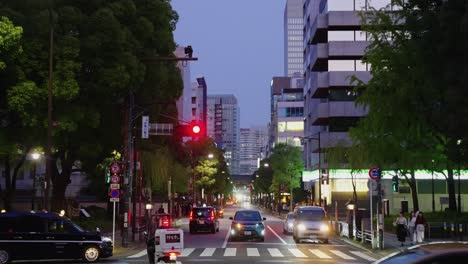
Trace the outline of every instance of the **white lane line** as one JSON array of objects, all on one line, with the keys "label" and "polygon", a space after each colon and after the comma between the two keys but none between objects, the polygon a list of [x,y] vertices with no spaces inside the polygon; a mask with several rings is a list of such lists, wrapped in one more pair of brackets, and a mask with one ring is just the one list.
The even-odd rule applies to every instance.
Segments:
[{"label": "white lane line", "polygon": [[143,250],[133,255],[126,257],[129,258],[138,258],[143,256],[147,254],[147,250],[145,250],[147,249]]},{"label": "white lane line", "polygon": [[216,249],[217,248],[207,248],[199,255],[202,257],[208,257],[213,255]]},{"label": "white lane line", "polygon": [[252,257],[256,256],[260,256],[259,252],[257,248],[247,248],[247,256],[250,256],[248,257],[252,256]]},{"label": "white lane line", "polygon": [[355,258],[344,253],[340,251],[336,250],[331,250],[329,251],[336,255],[344,259],[351,260],[355,260]]},{"label": "white lane line", "polygon": [[316,249],[309,249],[310,252],[320,258],[329,259],[331,259],[331,257],[320,250]]},{"label": "white lane line", "polygon": [[226,248],[224,254],[224,256],[236,256],[236,248]]},{"label": "white lane line", "polygon": [[267,226],[270,230],[283,244],[287,244],[287,242],[280,237],[270,226]]},{"label": "white lane line", "polygon": [[306,258],[307,256],[298,249],[296,248],[288,248],[288,249],[295,257],[299,257]]},{"label": "white lane line", "polygon": [[280,249],[274,248],[269,248],[267,249],[272,257],[284,257],[284,255],[278,250]]},{"label": "white lane line", "polygon": [[227,243],[229,238],[231,229],[229,228],[224,241],[222,247],[222,248],[226,248]]},{"label": "white lane line", "polygon": [[196,248],[185,248],[181,253],[180,257],[186,257],[190,255],[195,249]]},{"label": "white lane line", "polygon": [[357,251],[349,251],[353,254],[367,260],[371,261],[375,261],[376,259],[365,254],[361,252]]}]

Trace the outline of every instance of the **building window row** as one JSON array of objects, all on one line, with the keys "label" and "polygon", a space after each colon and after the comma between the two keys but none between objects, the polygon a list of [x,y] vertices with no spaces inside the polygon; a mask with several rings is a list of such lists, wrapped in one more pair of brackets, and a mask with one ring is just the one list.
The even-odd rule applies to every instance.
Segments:
[{"label": "building window row", "polygon": [[302,31],[303,27],[303,23],[299,24],[288,24],[287,28],[289,29],[287,30],[294,29],[301,29]]},{"label": "building window row", "polygon": [[284,122],[286,121],[282,121],[278,122],[278,132],[300,132],[304,131],[304,122],[302,121],[290,121]]},{"label": "building window row", "polygon": [[304,108],[302,107],[286,107],[284,108],[279,108],[278,111],[278,116],[281,117],[303,117],[304,115]]},{"label": "building window row", "polygon": [[292,40],[295,41],[293,40],[301,41],[303,40],[303,36],[301,35],[297,35],[299,36],[288,36],[288,40]]},{"label": "building window row", "polygon": [[303,18],[288,18],[287,21],[288,24],[302,24],[303,22]]},{"label": "building window row", "polygon": [[367,39],[367,33],[364,31],[354,31],[350,30],[346,31],[334,31],[330,30],[327,34],[328,38],[328,41],[366,41]]},{"label": "building window row", "polygon": [[373,8],[378,9],[385,8],[389,3],[390,5],[391,0],[328,0],[327,3],[327,10],[330,11],[354,11],[367,10]]},{"label": "building window row", "polygon": [[299,47],[303,49],[303,42],[301,38],[301,41],[288,41],[288,47]]},{"label": "building window row", "polygon": [[302,55],[303,49],[302,47],[288,47],[288,52],[301,52],[301,56]]},{"label": "building window row", "polygon": [[302,57],[304,56],[303,53],[294,52],[290,52],[289,54],[288,52],[288,56],[289,58],[294,57],[304,58]]},{"label": "building window row", "polygon": [[301,30],[288,30],[288,35],[290,35],[303,36],[303,31]]},{"label": "building window row", "polygon": [[367,63],[365,63],[361,60],[328,60],[328,71],[370,71],[370,65]]},{"label": "building window row", "polygon": [[303,58],[288,58],[288,63],[303,63]]}]

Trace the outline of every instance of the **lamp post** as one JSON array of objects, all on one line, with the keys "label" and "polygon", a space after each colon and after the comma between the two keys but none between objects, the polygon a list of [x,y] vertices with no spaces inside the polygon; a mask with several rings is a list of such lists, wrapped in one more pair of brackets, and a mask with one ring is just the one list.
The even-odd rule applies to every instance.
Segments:
[{"label": "lamp post", "polygon": [[[320,206],[322,206],[322,197],[321,190],[322,180],[321,161],[321,132],[319,131],[311,136],[303,137],[297,137],[298,139],[313,140],[317,140],[318,144],[318,162],[317,166],[318,170],[319,174],[318,172],[318,198]],[[317,135],[316,137],[314,136]]]},{"label": "lamp post", "polygon": [[460,168],[460,161],[461,157],[460,149],[460,145],[462,142],[462,140],[460,139],[458,139],[456,145],[457,143],[458,153],[458,213],[461,214],[461,182],[460,177],[461,179]]},{"label": "lamp post", "polygon": [[434,159],[432,159],[432,211],[434,214],[435,210],[435,200],[434,183]]},{"label": "lamp post", "polygon": [[33,180],[32,186],[33,192],[32,190],[31,206],[31,210],[35,210],[35,206],[36,186],[36,178],[37,160],[40,158],[40,154],[35,152],[31,154],[31,156],[33,160],[33,176],[32,174]]}]

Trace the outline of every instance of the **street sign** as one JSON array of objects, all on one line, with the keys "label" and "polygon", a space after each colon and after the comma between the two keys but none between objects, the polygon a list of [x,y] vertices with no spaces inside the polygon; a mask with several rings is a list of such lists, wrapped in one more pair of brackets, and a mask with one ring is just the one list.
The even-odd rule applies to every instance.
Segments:
[{"label": "street sign", "polygon": [[111,184],[118,184],[120,181],[120,176],[116,175],[112,175],[110,179]]},{"label": "street sign", "polygon": [[112,202],[119,202],[119,198],[110,198],[109,201]]},{"label": "street sign", "polygon": [[120,189],[120,184],[110,184],[110,188],[113,189]]},{"label": "street sign", "polygon": [[120,194],[120,191],[117,189],[112,189],[109,194],[110,197],[113,198],[118,198]]},{"label": "street sign", "polygon": [[121,169],[120,165],[117,163],[113,163],[110,168],[110,172],[113,174],[117,174],[120,173]]},{"label": "street sign", "polygon": [[377,182],[373,180],[370,179],[369,181],[368,179],[367,186],[369,190],[368,194],[371,194],[372,196],[376,196],[378,195],[377,186]]},{"label": "street sign", "polygon": [[148,139],[149,137],[149,116],[142,116],[142,138],[144,139]]},{"label": "street sign", "polygon": [[370,178],[373,180],[377,180],[379,175],[379,168],[375,167],[371,167],[373,168],[370,168],[368,173]]}]

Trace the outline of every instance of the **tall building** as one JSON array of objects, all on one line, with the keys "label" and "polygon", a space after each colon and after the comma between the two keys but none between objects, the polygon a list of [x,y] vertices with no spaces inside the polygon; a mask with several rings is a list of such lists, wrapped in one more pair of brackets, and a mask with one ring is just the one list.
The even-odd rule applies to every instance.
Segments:
[{"label": "tall building", "polygon": [[304,0],[287,0],[284,12],[284,76],[293,76],[294,73],[303,73],[303,58],[304,54],[303,43],[303,27],[304,23],[303,12],[303,6]]},{"label": "tall building", "polygon": [[239,153],[240,131],[240,113],[237,98],[233,95],[208,95],[207,100],[208,109],[207,116],[207,130],[208,136],[214,139],[218,147],[224,150],[224,156],[231,175],[239,174]]},{"label": "tall building", "polygon": [[[181,74],[181,77],[183,81],[183,89],[182,94],[177,101],[178,118],[179,120],[190,121],[192,117],[191,111],[192,105],[192,87],[191,80],[190,61],[184,62],[178,62],[177,66],[180,70]],[[176,57],[185,57],[184,47],[177,47],[175,53]]]},{"label": "tall building", "polygon": [[271,118],[269,130],[268,154],[270,154],[275,145],[279,143],[284,143],[301,147],[301,139],[304,134],[304,107],[303,94],[304,80],[300,74],[296,73],[293,77],[273,77],[271,84]]},{"label": "tall building", "polygon": [[240,172],[238,172],[242,175],[252,175],[258,168],[260,160],[264,158],[264,149],[267,143],[267,129],[266,126],[262,127],[240,128]]},{"label": "tall building", "polygon": [[[326,149],[338,146],[343,147],[350,146],[351,142],[348,134],[349,128],[355,125],[360,118],[366,115],[366,111],[361,107],[355,105],[355,101],[358,95],[354,92],[350,77],[355,76],[366,83],[370,78],[369,66],[362,62],[362,57],[368,44],[366,33],[361,30],[361,20],[358,12],[367,9],[370,3],[377,9],[388,4],[390,0],[305,0],[304,9],[304,45],[305,56],[304,61],[305,83],[304,93],[305,107],[304,111],[305,121],[305,137],[311,140],[305,140],[304,150],[306,169],[311,172],[308,179],[313,185],[312,190],[315,201],[319,201],[319,198],[329,204],[333,201],[338,201],[341,206],[349,197],[349,192],[352,192],[350,174],[334,174],[335,169],[345,168],[346,164],[335,165],[337,168],[330,168],[326,157]],[[357,186],[358,190],[367,191],[366,183],[367,179],[363,179]],[[319,178],[327,180],[321,182]]]},{"label": "tall building", "polygon": [[[191,120],[196,120],[202,123],[203,127],[207,127],[207,86],[206,81],[204,77],[197,77],[196,82],[192,82],[191,87],[192,92],[191,103]],[[207,133],[206,128],[203,133]]]}]

